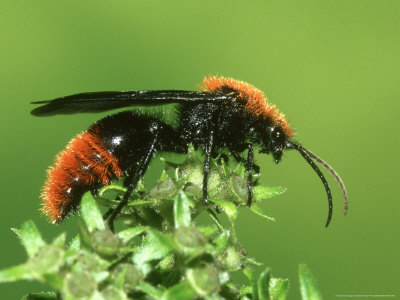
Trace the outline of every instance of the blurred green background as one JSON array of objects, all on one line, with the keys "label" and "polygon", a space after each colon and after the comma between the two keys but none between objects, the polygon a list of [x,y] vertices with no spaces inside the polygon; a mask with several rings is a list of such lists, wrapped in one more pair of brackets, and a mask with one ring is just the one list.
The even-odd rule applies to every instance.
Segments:
[{"label": "blurred green background", "polygon": [[[84,91],[154,89],[195,89],[205,75],[218,74],[246,81],[261,89],[285,114],[297,132],[296,139],[330,163],[341,175],[349,191],[349,215],[343,218],[341,192],[330,177],[334,195],[334,217],[329,229],[324,228],[327,212],[326,194],[319,179],[298,153],[288,151],[279,165],[275,165],[271,156],[258,156],[263,184],[284,186],[289,189],[284,195],[262,203],[262,207],[278,220],[272,224],[242,208],[237,224],[240,239],[250,255],[272,267],[274,275],[291,279],[290,300],[299,298],[297,274],[298,264],[305,263],[311,268],[326,299],[334,299],[336,295],[400,294],[399,285],[399,198],[399,149],[400,1],[347,0],[325,1],[106,1],[2,0],[0,12],[1,178],[1,269],[25,261],[25,252],[10,228],[20,226],[24,220],[33,219],[49,240],[62,231],[69,231],[69,239],[76,231],[76,218],[72,217],[60,226],[51,225],[38,211],[40,203],[38,197],[48,167],[71,138],[102,116],[94,114],[37,118],[30,116],[30,101],[47,99]],[[0,286],[3,299],[19,299],[23,294],[48,289],[38,284],[22,282]]]}]

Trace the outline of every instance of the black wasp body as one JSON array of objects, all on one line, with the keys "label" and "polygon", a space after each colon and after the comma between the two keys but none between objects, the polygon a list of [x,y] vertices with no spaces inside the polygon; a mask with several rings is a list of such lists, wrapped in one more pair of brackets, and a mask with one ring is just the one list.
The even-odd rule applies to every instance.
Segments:
[{"label": "black wasp body", "polygon": [[[318,157],[292,140],[293,133],[283,114],[270,104],[260,91],[246,83],[223,77],[210,77],[204,79],[205,87],[202,92],[182,91],[154,91],[102,92],[78,94],[48,101],[34,102],[43,105],[33,110],[32,115],[41,116],[82,112],[97,112],[117,108],[138,105],[156,107],[174,104],[172,117],[165,118],[163,114],[150,113],[144,114],[137,110],[120,112],[106,117],[96,122],[86,131],[74,138],[58,156],[54,166],[50,169],[47,181],[42,195],[44,212],[55,222],[61,222],[67,214],[78,206],[82,193],[109,183],[113,179],[126,176],[125,184],[129,188],[118,206],[108,217],[111,227],[116,216],[127,202],[130,195],[145,172],[152,158],[157,151],[167,151],[186,154],[189,144],[203,151],[205,156],[203,186],[203,199],[207,203],[207,187],[210,158],[216,156],[222,150],[228,150],[237,161],[245,161],[248,178],[248,206],[252,203],[252,171],[257,168],[254,163],[254,147],[259,146],[262,153],[271,153],[278,164],[285,149],[295,149],[300,153],[319,175],[327,192],[329,204],[328,226],[332,213],[332,204],[331,193],[327,182],[315,162],[327,169],[341,186],[347,208],[347,195],[343,183],[335,171]],[[248,156],[243,156],[244,151]]]}]

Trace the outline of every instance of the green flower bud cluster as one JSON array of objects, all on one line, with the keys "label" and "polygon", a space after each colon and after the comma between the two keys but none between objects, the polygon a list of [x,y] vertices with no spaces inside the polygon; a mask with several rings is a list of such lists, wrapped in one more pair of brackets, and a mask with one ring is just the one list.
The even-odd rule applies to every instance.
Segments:
[{"label": "green flower bud cluster", "polygon": [[[210,205],[204,205],[202,198],[203,160],[199,154],[191,148],[184,162],[179,164],[164,161],[165,168],[156,184],[148,189],[140,182],[119,217],[120,221],[115,232],[110,231],[103,220],[98,203],[113,209],[125,192],[125,188],[117,182],[101,189],[95,199],[90,192],[84,195],[80,207],[82,221],[79,225],[80,233],[66,246],[66,234],[61,234],[51,243],[46,243],[33,222],[25,222],[20,230],[15,230],[27,251],[29,257],[26,263],[0,271],[0,283],[20,280],[35,280],[47,284],[54,292],[30,295],[24,299],[61,299],[65,300],[80,299],[96,300],[109,299],[158,299],[162,300],[183,299],[285,299],[288,291],[288,280],[272,277],[269,268],[256,277],[252,267],[262,265],[249,257],[237,239],[233,224],[241,206],[245,206],[248,191],[244,165],[228,163],[220,157],[212,160],[208,186]],[[264,187],[256,184],[254,188],[254,203],[250,209],[257,214],[269,220],[274,219],[264,213],[257,204],[260,200],[270,198],[284,192],[283,188]],[[315,300],[319,294],[312,282],[310,272],[303,266],[303,280],[307,286],[304,290],[311,292]],[[233,280],[235,272],[242,272],[248,279],[248,284],[238,284]],[[209,223],[201,226],[195,220],[200,215],[207,216]]]}]

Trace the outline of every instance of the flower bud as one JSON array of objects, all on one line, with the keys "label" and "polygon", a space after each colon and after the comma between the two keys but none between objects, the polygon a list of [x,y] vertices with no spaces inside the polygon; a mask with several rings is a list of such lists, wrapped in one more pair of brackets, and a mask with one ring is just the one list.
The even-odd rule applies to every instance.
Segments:
[{"label": "flower bud", "polygon": [[193,251],[203,247],[206,241],[203,235],[196,228],[192,227],[179,227],[175,232],[175,236],[176,242],[184,248],[184,250]]},{"label": "flower bud", "polygon": [[96,288],[96,284],[93,278],[89,272],[75,272],[67,274],[64,283],[65,289],[64,289],[68,299],[73,299],[85,297],[89,297],[95,292]]},{"label": "flower bud", "polygon": [[188,279],[190,283],[199,296],[203,297],[211,294],[217,291],[220,288],[218,269],[212,265],[206,264],[205,266],[192,269],[188,269],[186,273]]},{"label": "flower bud", "polygon": [[115,256],[118,252],[119,250],[120,242],[117,236],[114,235],[110,230],[106,229],[106,230],[97,231],[93,233],[92,238],[93,242],[92,243],[93,248],[97,254],[98,254],[103,257],[111,257]]}]

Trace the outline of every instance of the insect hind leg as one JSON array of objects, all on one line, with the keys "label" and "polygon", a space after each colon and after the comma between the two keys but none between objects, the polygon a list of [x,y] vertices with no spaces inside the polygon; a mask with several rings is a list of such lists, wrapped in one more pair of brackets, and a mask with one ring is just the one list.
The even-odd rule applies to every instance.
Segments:
[{"label": "insect hind leg", "polygon": [[109,228],[114,232],[114,222],[116,218],[120,213],[122,209],[128,202],[130,196],[137,185],[138,181],[142,178],[144,174],[147,169],[153,155],[156,149],[155,148],[158,138],[157,139],[158,134],[156,134],[151,143],[146,154],[142,158],[136,173],[134,176],[129,176],[126,183],[128,188],[122,199],[116,208],[109,211],[102,217],[106,219],[109,217],[108,222]]}]

